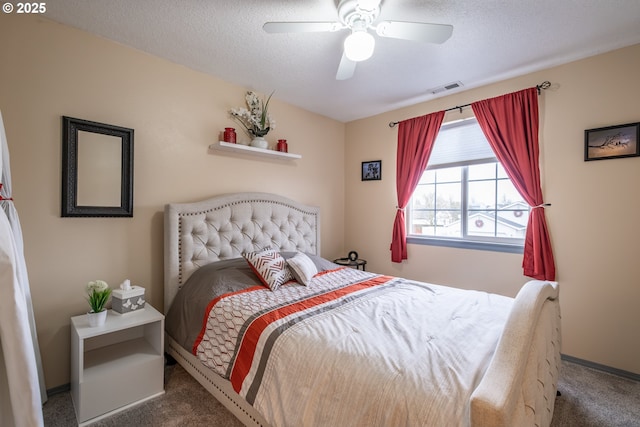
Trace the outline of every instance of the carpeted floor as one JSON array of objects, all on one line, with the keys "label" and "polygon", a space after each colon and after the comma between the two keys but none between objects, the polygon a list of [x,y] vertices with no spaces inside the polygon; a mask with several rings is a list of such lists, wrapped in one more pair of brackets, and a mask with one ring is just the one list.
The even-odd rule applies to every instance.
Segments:
[{"label": "carpeted floor", "polygon": [[[559,389],[562,394],[556,401],[552,427],[640,427],[640,382],[616,376],[563,360]],[[92,427],[161,426],[187,426],[242,427],[241,423],[178,365],[165,368],[165,394],[93,424]],[[43,409],[46,427],[64,427],[77,425],[69,391],[51,396]]]},{"label": "carpeted floor", "polygon": [[[174,365],[165,367],[165,394],[90,425],[93,427],[165,427],[201,426],[220,427],[243,427],[243,424],[228,411],[179,365]],[[65,392],[50,396],[43,409],[45,427],[57,427],[78,426],[76,419],[70,392]]]},{"label": "carpeted floor", "polygon": [[563,361],[560,376],[559,389],[561,396],[557,397],[551,427],[640,427],[640,382],[593,369],[574,363]]}]

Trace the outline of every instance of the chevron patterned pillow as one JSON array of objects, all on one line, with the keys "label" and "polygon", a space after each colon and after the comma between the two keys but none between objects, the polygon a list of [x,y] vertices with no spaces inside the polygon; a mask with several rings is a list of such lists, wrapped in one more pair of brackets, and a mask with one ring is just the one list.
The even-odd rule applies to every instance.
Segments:
[{"label": "chevron patterned pillow", "polygon": [[277,290],[280,286],[288,281],[293,280],[285,260],[279,252],[269,247],[258,251],[242,254],[252,269],[260,279],[262,283],[273,291]]}]

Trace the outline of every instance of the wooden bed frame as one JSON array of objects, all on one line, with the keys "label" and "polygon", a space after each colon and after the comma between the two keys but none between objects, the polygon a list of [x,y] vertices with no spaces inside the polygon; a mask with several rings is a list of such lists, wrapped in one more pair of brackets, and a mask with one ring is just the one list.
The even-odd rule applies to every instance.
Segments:
[{"label": "wooden bed frame", "polygon": [[[165,206],[165,272],[164,307],[166,313],[179,289],[196,269],[205,264],[220,260],[241,257],[243,252],[270,246],[283,251],[300,251],[320,255],[320,208],[302,204],[278,195],[254,192],[223,195],[195,203],[169,204]],[[519,291],[493,358],[483,378],[471,397],[471,423],[472,427],[550,426],[553,413],[560,363],[560,313],[558,284],[554,282],[530,281]],[[165,351],[173,358],[229,410],[247,426],[270,427],[263,416],[234,391],[229,382],[207,368],[190,352],[183,348],[167,334]]]}]

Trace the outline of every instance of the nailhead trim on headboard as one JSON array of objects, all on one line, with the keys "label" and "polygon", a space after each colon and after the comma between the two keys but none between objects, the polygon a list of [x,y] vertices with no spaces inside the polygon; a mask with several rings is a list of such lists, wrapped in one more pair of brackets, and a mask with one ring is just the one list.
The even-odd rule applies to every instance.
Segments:
[{"label": "nailhead trim on headboard", "polygon": [[[319,208],[301,204],[281,196],[265,193],[237,193],[190,204],[171,204],[166,207],[166,219],[165,241],[167,246],[177,245],[173,253],[170,247],[165,248],[165,303],[170,303],[175,293],[198,267],[219,260],[241,257],[243,253],[261,249],[268,246],[283,251],[298,251],[319,254],[319,239],[320,233]],[[167,286],[175,289],[167,293]]]}]

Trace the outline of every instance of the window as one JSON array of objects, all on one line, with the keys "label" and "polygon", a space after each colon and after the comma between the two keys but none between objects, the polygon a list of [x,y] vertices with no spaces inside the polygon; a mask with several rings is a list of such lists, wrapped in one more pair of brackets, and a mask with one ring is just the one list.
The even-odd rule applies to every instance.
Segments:
[{"label": "window", "polygon": [[515,188],[497,159],[475,119],[468,119],[463,121],[443,125],[437,137],[429,163],[407,207],[407,242],[522,253],[530,208]]}]

